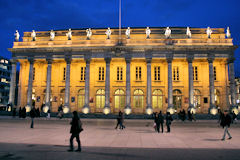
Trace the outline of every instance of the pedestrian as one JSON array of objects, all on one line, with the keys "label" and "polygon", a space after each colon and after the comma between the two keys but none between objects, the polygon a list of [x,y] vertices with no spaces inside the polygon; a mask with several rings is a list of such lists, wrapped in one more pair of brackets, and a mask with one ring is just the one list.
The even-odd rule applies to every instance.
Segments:
[{"label": "pedestrian", "polygon": [[161,125],[162,134],[163,132],[163,128],[164,118],[161,111],[160,111],[158,115],[157,122],[157,132],[160,133],[160,127]]},{"label": "pedestrian", "polygon": [[74,111],[73,113],[73,117],[71,123],[70,122],[71,126],[70,133],[71,133],[70,142],[70,149],[67,151],[73,151],[74,149],[73,142],[73,140],[75,137],[78,144],[78,149],[75,151],[80,152],[81,152],[81,144],[79,136],[80,132],[83,131],[82,124],[78,115],[77,111]]},{"label": "pedestrian", "polygon": [[173,121],[172,115],[171,117],[170,112],[167,112],[166,119],[167,132],[171,132],[170,131],[171,122]]},{"label": "pedestrian", "polygon": [[62,119],[63,115],[63,108],[61,103],[60,106],[58,108],[58,115],[59,119]]},{"label": "pedestrian", "polygon": [[26,110],[25,105],[22,110],[22,118],[26,118]]},{"label": "pedestrian", "polygon": [[181,120],[185,121],[186,119],[186,113],[184,109],[182,111],[182,117],[183,119]]},{"label": "pedestrian", "polygon": [[30,128],[34,128],[34,119],[36,116],[36,112],[35,107],[34,105],[30,112],[31,122]]},{"label": "pedestrian", "polygon": [[36,117],[40,117],[40,113],[39,106],[36,110]]},{"label": "pedestrian", "polygon": [[190,109],[188,109],[188,120],[191,121],[192,121],[192,115],[190,111]]},{"label": "pedestrian", "polygon": [[19,108],[19,114],[18,112],[19,116],[18,114],[19,118],[22,118],[22,110],[20,106]]},{"label": "pedestrian", "polygon": [[119,111],[119,113],[117,117],[117,124],[115,128],[116,130],[118,127],[118,125],[121,129],[121,111]]},{"label": "pedestrian", "polygon": [[48,119],[50,119],[50,109],[48,109],[47,116]]},{"label": "pedestrian", "polygon": [[14,119],[16,115],[16,108],[13,108],[12,115]]},{"label": "pedestrian", "polygon": [[232,139],[232,137],[229,132],[228,129],[230,127],[231,121],[231,116],[229,115],[227,110],[225,110],[223,115],[221,121],[220,125],[223,127],[224,131],[224,132],[223,136],[221,140],[224,141],[225,139],[226,133],[227,133],[229,138],[227,139]]},{"label": "pedestrian", "polygon": [[122,129],[122,131],[125,127],[124,123],[123,125],[124,121],[124,116],[123,112],[120,112],[119,117],[120,115],[120,129]]}]

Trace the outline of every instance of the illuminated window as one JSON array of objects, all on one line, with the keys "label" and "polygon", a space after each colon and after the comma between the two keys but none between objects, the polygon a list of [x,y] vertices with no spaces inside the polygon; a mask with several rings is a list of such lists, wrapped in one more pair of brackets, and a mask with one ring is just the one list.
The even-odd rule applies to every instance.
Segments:
[{"label": "illuminated window", "polygon": [[83,81],[85,80],[86,71],[86,67],[81,67],[81,69],[80,80]]},{"label": "illuminated window", "polygon": [[136,80],[139,80],[140,81],[142,76],[141,75],[142,72],[141,67],[136,67]]},{"label": "illuminated window", "polygon": [[99,81],[104,81],[104,67],[99,67]]},{"label": "illuminated window", "polygon": [[137,108],[143,108],[144,106],[144,95],[142,90],[138,89],[137,88],[134,92],[133,101],[134,107]]},{"label": "illuminated window", "polygon": [[175,67],[177,66],[173,67],[173,80],[175,81],[179,81],[179,67]]},{"label": "illuminated window", "polygon": [[117,81],[122,81],[123,79],[123,68],[121,67],[117,67]]},{"label": "illuminated window", "polygon": [[173,104],[175,109],[181,108],[182,100],[182,93],[179,89],[175,89],[174,91],[173,89]]},{"label": "illuminated window", "polygon": [[85,102],[85,90],[84,89],[80,89],[78,92],[78,108],[82,108],[84,106]]},{"label": "illuminated window", "polygon": [[214,89],[214,96],[215,104],[218,108],[220,104],[220,91],[218,89]]},{"label": "illuminated window", "polygon": [[193,68],[193,80],[196,80],[197,82],[198,78],[198,68],[199,67],[195,66]]},{"label": "illuminated window", "polygon": [[213,67],[214,73],[214,80],[217,80],[217,76],[216,67],[215,66]]},{"label": "illuminated window", "polygon": [[160,79],[160,66],[156,66],[158,67],[154,67],[154,79],[155,81],[159,81]]},{"label": "illuminated window", "polygon": [[64,66],[63,71],[63,79],[65,82],[66,78],[66,68]]},{"label": "illuminated window", "polygon": [[33,80],[35,80],[35,66],[33,69]]},{"label": "illuminated window", "polygon": [[105,90],[101,89],[99,89],[98,91],[97,89],[96,96],[96,107],[99,108],[104,108],[105,104]]},{"label": "illuminated window", "polygon": [[194,107],[200,107],[201,103],[201,93],[198,89],[194,89],[194,94],[193,101]]},{"label": "illuminated window", "polygon": [[65,95],[65,89],[61,89],[60,94],[60,104],[63,104],[64,103]]},{"label": "illuminated window", "polygon": [[163,94],[161,90],[159,89],[155,89],[152,94],[152,106],[153,108],[157,108],[161,110],[162,110],[163,102]]},{"label": "illuminated window", "polygon": [[125,98],[124,91],[121,89],[117,89],[114,94],[115,102],[115,108],[118,108],[123,109],[125,106]]}]

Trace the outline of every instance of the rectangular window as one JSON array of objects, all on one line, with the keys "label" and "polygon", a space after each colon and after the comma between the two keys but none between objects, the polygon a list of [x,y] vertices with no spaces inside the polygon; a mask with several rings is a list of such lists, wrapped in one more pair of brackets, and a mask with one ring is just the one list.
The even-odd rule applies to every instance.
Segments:
[{"label": "rectangular window", "polygon": [[136,80],[139,80],[140,81],[142,76],[141,75],[141,70],[142,72],[141,67],[136,67]]},{"label": "rectangular window", "polygon": [[177,66],[173,67],[173,80],[175,81],[179,81],[180,77],[179,79],[179,67],[175,67]]},{"label": "rectangular window", "polygon": [[35,66],[33,69],[33,80],[35,80]]},{"label": "rectangular window", "polygon": [[99,67],[99,81],[104,81],[104,67]]},{"label": "rectangular window", "polygon": [[80,79],[81,81],[85,81],[86,67],[81,67],[80,75]]},{"label": "rectangular window", "polygon": [[63,79],[65,82],[66,78],[66,68],[64,66],[63,71]]},{"label": "rectangular window", "polygon": [[160,66],[156,66],[158,67],[154,67],[154,79],[155,81],[159,81],[160,79]]},{"label": "rectangular window", "polygon": [[123,74],[122,76],[123,72],[123,68],[121,67],[117,67],[117,81],[122,81],[123,79]]},{"label": "rectangular window", "polygon": [[216,73],[217,75],[216,71],[216,67],[215,66],[213,67],[214,73],[214,80],[217,80],[217,76]]},{"label": "rectangular window", "polygon": [[193,68],[193,80],[197,81],[198,79],[198,68],[199,67],[195,66]]}]

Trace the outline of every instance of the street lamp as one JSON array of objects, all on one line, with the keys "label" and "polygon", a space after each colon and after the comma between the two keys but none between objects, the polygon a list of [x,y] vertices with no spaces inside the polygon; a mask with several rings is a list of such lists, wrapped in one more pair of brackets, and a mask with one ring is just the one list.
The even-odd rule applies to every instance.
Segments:
[{"label": "street lamp", "polygon": [[46,105],[43,107],[43,112],[46,113],[47,113],[50,107]]},{"label": "street lamp", "polygon": [[124,110],[126,115],[129,115],[131,112],[131,108],[130,107],[126,107]]},{"label": "street lamp", "polygon": [[26,110],[27,113],[31,111],[31,106],[28,104],[25,106]]},{"label": "street lamp", "polygon": [[210,109],[210,114],[215,115],[219,112],[218,111],[216,107],[214,106],[213,105]]},{"label": "street lamp", "polygon": [[66,113],[64,114],[69,113],[70,110],[68,106],[64,106],[63,109],[63,113]]},{"label": "street lamp", "polygon": [[88,114],[90,111],[89,107],[85,106],[86,107],[83,107],[82,111],[84,114]]},{"label": "street lamp", "polygon": [[110,108],[108,107],[104,107],[103,112],[105,115],[109,114],[110,112]]},{"label": "street lamp", "polygon": [[149,115],[151,115],[153,113],[153,109],[151,107],[147,107],[146,109],[146,113]]},{"label": "street lamp", "polygon": [[175,113],[175,109],[172,107],[168,107],[167,112],[171,113],[169,114],[174,114]]}]

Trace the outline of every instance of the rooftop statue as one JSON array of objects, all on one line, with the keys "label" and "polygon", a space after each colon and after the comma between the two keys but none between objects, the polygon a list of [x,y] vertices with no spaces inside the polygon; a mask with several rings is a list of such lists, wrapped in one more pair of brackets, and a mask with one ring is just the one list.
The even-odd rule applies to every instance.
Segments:
[{"label": "rooftop statue", "polygon": [[31,37],[32,37],[32,41],[35,41],[36,39],[36,34],[35,30],[32,30]]},{"label": "rooftop statue", "polygon": [[111,33],[112,33],[110,27],[108,27],[108,28],[105,33],[106,33],[107,37],[107,39],[110,39]]},{"label": "rooftop statue", "polygon": [[226,33],[226,37],[229,38],[231,38],[231,35],[229,27],[227,27]]},{"label": "rooftop statue", "polygon": [[87,35],[87,39],[90,40],[92,35],[92,33],[91,28],[90,28],[86,30]]},{"label": "rooftop statue", "polygon": [[18,42],[20,37],[20,35],[17,29],[14,35],[15,35],[15,41]]},{"label": "rooftop statue", "polygon": [[209,38],[211,38],[212,31],[209,26],[206,31],[208,39]]},{"label": "rooftop statue", "polygon": [[72,39],[72,32],[70,28],[69,30],[66,34],[66,35],[69,41],[70,40]]},{"label": "rooftop statue", "polygon": [[167,38],[171,38],[171,30],[168,26],[165,31],[165,37]]},{"label": "rooftop statue", "polygon": [[52,29],[50,32],[50,40],[53,41],[55,37],[55,33]]},{"label": "rooftop statue", "polygon": [[187,26],[186,34],[188,38],[191,38],[192,37],[190,28],[188,27]]},{"label": "rooftop statue", "polygon": [[130,27],[128,27],[125,33],[128,40],[129,38],[130,40],[130,34],[131,32]]},{"label": "rooftop statue", "polygon": [[149,27],[146,28],[146,34],[148,40],[150,37],[151,31]]}]

